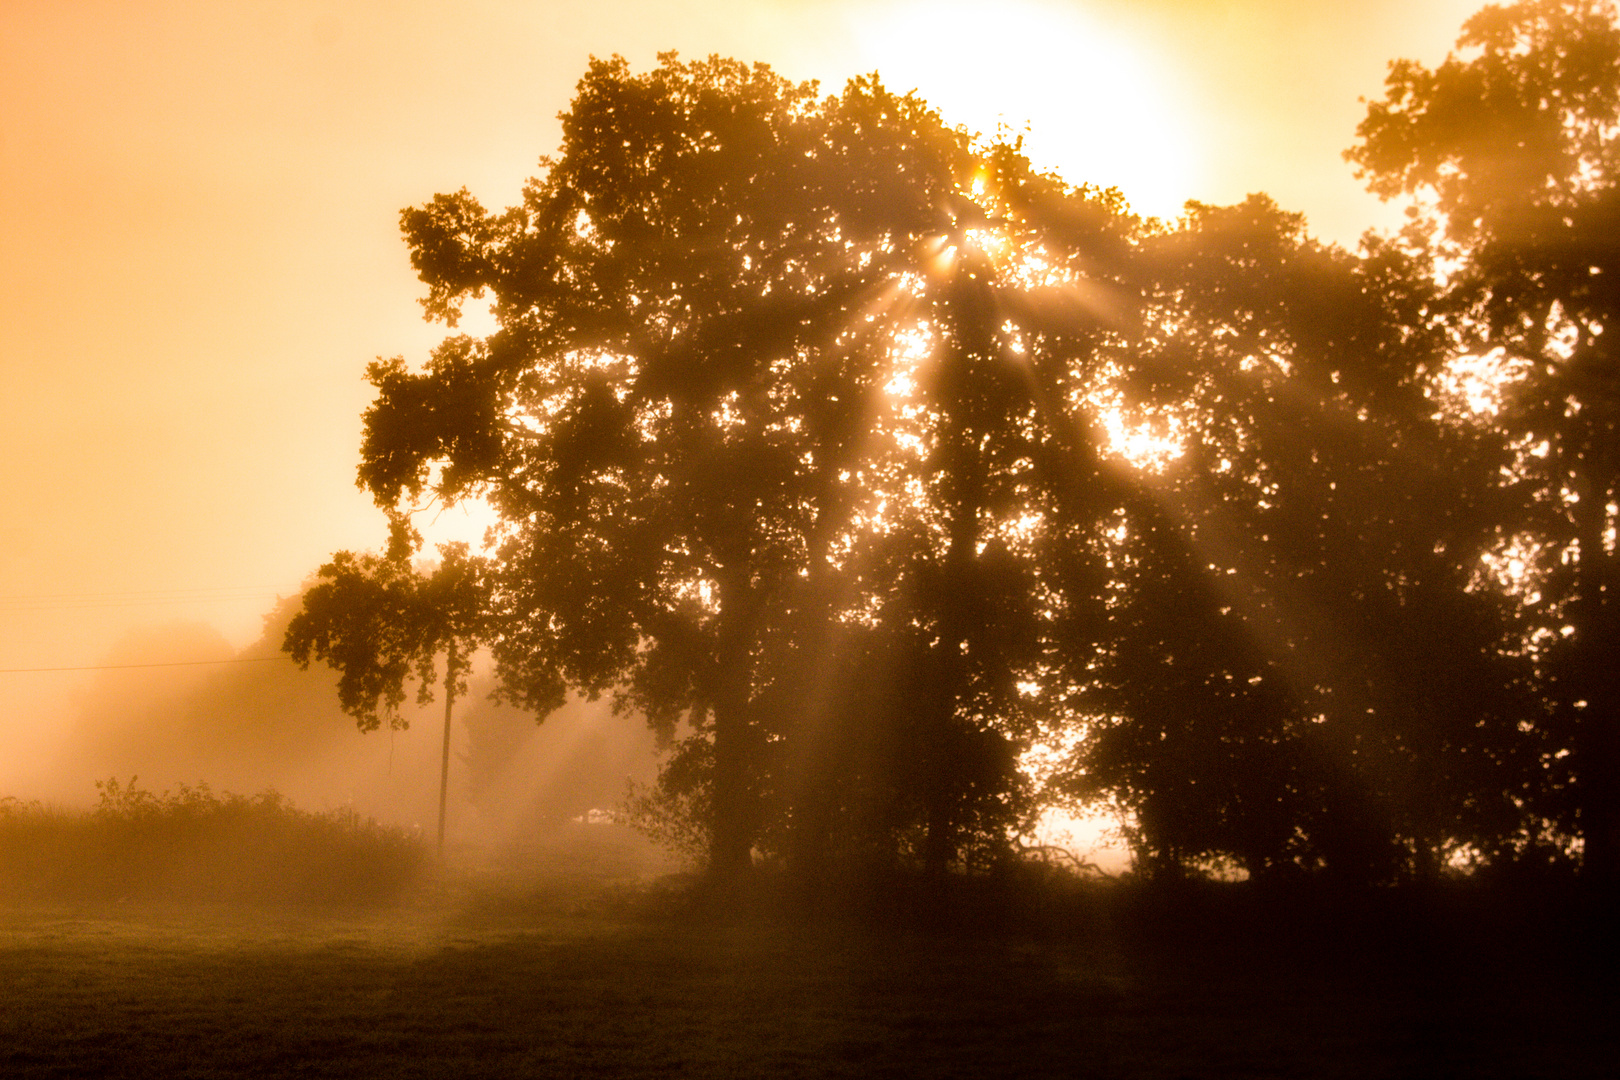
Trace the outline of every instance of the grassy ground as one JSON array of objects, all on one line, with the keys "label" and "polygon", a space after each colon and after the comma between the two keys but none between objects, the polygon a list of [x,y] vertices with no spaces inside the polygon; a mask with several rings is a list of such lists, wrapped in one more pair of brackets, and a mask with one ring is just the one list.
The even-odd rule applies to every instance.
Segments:
[{"label": "grassy ground", "polygon": [[1485,962],[1470,944],[1300,957],[1285,933],[1265,952],[1208,939],[1198,921],[1164,924],[1084,902],[1037,927],[976,928],[970,912],[921,931],[905,919],[834,919],[776,909],[692,904],[590,875],[542,878],[452,875],[406,903],[385,909],[97,905],[0,907],[0,1074],[8,1077],[447,1076],[658,1076],[1551,1077],[1614,1076],[1620,1057],[1613,980],[1589,967],[1571,982],[1568,965],[1521,949],[1510,963]]}]

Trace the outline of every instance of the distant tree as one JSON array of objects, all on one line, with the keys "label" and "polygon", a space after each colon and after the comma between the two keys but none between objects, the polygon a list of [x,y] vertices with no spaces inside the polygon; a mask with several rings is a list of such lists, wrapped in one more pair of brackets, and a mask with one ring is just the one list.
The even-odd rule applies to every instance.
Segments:
[{"label": "distant tree", "polygon": [[484,561],[469,554],[465,544],[440,544],[438,565],[425,575],[413,568],[412,559],[419,542],[404,518],[395,515],[391,522],[390,544],[382,554],[341,551],[319,570],[317,583],[305,590],[302,609],[290,620],[282,647],[302,667],[321,660],[339,672],[338,692],[341,705],[363,731],[376,731],[385,717],[396,730],[407,726],[399,710],[405,699],[405,683],[413,673],[419,682],[418,703],[432,702],[437,658],[443,652],[445,710],[437,847],[443,851],[452,716],[455,699],[465,693],[472,655],[489,637],[489,583]]},{"label": "distant tree", "polygon": [[1522,552],[1531,572],[1514,584],[1528,623],[1525,646],[1537,662],[1547,714],[1529,717],[1544,738],[1536,807],[1551,841],[1578,836],[1586,873],[1601,886],[1620,885],[1620,671],[1612,657],[1620,636],[1620,556],[1613,539],[1620,491],[1620,322],[1620,35],[1614,6],[1604,0],[1533,0],[1483,9],[1465,23],[1454,54],[1433,70],[1406,59],[1391,65],[1385,98],[1371,104],[1349,157],[1374,191],[1387,198],[1412,195],[1413,235],[1428,235],[1456,268],[1445,279],[1444,303],[1451,327],[1471,354],[1500,362],[1502,407],[1490,422],[1518,451],[1508,470],[1532,490],[1517,519],[1504,519],[1500,555]]}]

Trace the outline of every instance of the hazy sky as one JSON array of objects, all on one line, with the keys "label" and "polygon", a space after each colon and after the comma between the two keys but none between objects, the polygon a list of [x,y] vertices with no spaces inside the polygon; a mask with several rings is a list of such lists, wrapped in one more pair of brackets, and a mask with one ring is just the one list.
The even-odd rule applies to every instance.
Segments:
[{"label": "hazy sky", "polygon": [[[1117,183],[1145,210],[1172,214],[1185,198],[1227,203],[1262,189],[1308,217],[1317,235],[1346,242],[1394,215],[1362,191],[1340,156],[1391,58],[1441,59],[1477,0],[1073,0],[1011,3],[697,2],[458,0],[231,2],[212,0],[0,0],[0,479],[0,669],[94,664],[132,626],[205,619],[239,646],[257,637],[260,615],[339,547],[374,547],[384,538],[381,518],[353,483],[368,360],[397,353],[419,361],[442,331],[421,323],[417,284],[396,231],[400,208],[465,185],[492,207],[507,206],[559,135],[556,121],[591,54],[621,53],[642,69],[663,49],[757,60],[835,91],[852,74],[876,69],[897,89],[918,88],[952,120],[980,130],[1029,122],[1031,154],[1072,180]],[[1,674],[0,753],[26,753],[43,717],[67,700],[82,673]]]}]

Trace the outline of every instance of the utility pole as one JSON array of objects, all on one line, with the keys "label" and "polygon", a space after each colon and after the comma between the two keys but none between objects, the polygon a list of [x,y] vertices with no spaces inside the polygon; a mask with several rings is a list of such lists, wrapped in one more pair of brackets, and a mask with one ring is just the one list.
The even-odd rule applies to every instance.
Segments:
[{"label": "utility pole", "polygon": [[445,709],[442,753],[437,845],[438,859],[442,865],[444,855],[448,772],[449,768],[452,712],[455,695],[455,683],[457,656],[454,640],[448,645],[445,684]]}]

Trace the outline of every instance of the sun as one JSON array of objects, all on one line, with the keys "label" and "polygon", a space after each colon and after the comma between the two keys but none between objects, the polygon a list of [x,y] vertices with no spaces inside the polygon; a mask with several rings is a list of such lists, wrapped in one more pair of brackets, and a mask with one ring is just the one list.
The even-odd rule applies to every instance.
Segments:
[{"label": "sun", "polygon": [[1187,121],[1172,106],[1171,80],[1123,39],[1087,22],[1075,12],[1035,0],[995,3],[954,0],[938,3],[915,1],[862,9],[854,32],[866,70],[877,69],[887,86],[899,91],[915,89],[950,122],[989,136],[1004,129],[1025,136],[1024,148],[1037,166],[1054,169],[1071,182],[1120,187],[1138,213],[1170,218],[1177,216],[1186,200],[1198,195],[1198,157]]}]

